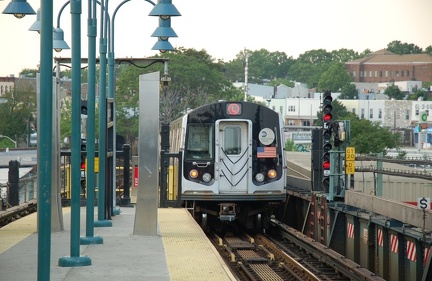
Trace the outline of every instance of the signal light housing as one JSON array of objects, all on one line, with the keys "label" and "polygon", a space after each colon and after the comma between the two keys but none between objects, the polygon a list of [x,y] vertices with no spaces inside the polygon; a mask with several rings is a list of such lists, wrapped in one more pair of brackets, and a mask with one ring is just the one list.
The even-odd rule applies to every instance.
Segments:
[{"label": "signal light housing", "polygon": [[332,121],[333,117],[332,112],[333,107],[332,104],[333,99],[330,91],[325,91],[323,95],[322,111],[323,113],[323,131],[322,135],[323,139],[322,146],[323,144],[322,151],[323,152],[322,159],[322,168],[323,172],[322,176],[322,189],[325,193],[329,191],[330,183],[330,177],[331,171],[330,173],[331,165],[330,156],[330,152],[332,148],[331,140],[332,136]]},{"label": "signal light housing", "polygon": [[86,168],[86,157],[85,155],[81,155],[81,159],[80,168],[81,170],[85,170]]},{"label": "signal light housing", "polygon": [[87,115],[88,113],[87,100],[81,100],[81,114],[83,115]]}]

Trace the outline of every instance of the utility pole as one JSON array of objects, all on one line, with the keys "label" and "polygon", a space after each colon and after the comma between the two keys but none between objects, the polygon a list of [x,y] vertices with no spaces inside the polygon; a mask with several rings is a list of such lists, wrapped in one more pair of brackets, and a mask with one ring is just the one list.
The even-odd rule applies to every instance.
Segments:
[{"label": "utility pole", "polygon": [[248,89],[248,56],[249,56],[246,50],[246,49],[244,50],[245,56],[245,76],[244,93],[244,101],[247,101]]}]

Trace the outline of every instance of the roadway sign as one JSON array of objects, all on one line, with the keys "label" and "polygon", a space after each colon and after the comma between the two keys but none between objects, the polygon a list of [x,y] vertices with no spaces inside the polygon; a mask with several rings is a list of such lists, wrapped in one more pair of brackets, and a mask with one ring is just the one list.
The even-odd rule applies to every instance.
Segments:
[{"label": "roadway sign", "polygon": [[355,161],[355,147],[347,147],[345,151],[345,160],[348,161]]},{"label": "roadway sign", "polygon": [[417,206],[422,209],[425,210],[430,210],[430,206],[431,200],[430,202],[430,197],[421,197],[417,198]]},{"label": "roadway sign", "polygon": [[355,161],[351,161],[351,160],[349,161],[345,161],[345,174],[354,174],[355,172]]}]

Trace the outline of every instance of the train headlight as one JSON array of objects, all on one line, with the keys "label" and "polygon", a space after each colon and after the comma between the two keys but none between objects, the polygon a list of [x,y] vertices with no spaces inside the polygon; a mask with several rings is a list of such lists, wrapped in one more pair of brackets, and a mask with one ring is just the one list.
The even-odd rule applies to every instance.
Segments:
[{"label": "train headlight", "polygon": [[259,173],[255,175],[255,177],[256,181],[261,182],[263,182],[265,178],[265,177],[263,173]]},{"label": "train headlight", "polygon": [[211,176],[209,173],[204,173],[202,177],[202,180],[207,183],[210,182],[212,177]]},{"label": "train headlight", "polygon": [[269,170],[267,174],[270,179],[272,179],[276,178],[277,174],[276,170],[272,169],[270,170]]},{"label": "train headlight", "polygon": [[198,176],[198,171],[195,169],[193,169],[189,172],[189,176],[194,179],[196,179]]}]

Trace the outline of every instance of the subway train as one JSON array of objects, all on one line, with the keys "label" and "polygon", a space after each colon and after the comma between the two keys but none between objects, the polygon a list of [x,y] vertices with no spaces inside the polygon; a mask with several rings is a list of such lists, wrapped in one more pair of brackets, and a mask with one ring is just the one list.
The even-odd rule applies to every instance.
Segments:
[{"label": "subway train", "polygon": [[237,221],[247,228],[264,228],[276,207],[286,200],[286,165],[284,149],[285,145],[282,119],[278,113],[260,104],[248,102],[234,102],[222,101],[216,103],[208,104],[187,112],[184,116],[170,123],[170,152],[180,152],[182,156],[179,177],[181,188],[181,199],[184,206],[189,209],[202,226],[206,226],[209,219],[218,219],[222,221]]}]

